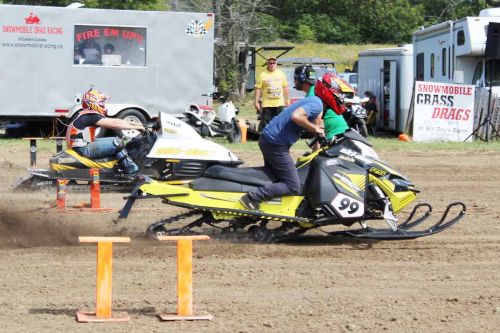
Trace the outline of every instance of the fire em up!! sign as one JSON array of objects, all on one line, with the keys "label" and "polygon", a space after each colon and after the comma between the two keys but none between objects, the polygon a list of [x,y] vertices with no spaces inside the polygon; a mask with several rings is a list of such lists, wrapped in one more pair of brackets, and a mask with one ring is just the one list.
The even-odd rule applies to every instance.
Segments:
[{"label": "fire em up!! sign", "polygon": [[475,86],[471,85],[462,85],[432,82],[417,81],[415,85],[414,100],[413,140],[418,141],[464,141],[473,131],[474,118],[473,114],[474,102]]},{"label": "fire em up!! sign", "polygon": [[75,34],[75,38],[77,43],[90,39],[96,39],[100,37],[113,38],[121,38],[125,40],[133,40],[140,44],[144,42],[144,37],[141,33],[123,28],[115,28],[105,27],[99,28],[95,27]]}]

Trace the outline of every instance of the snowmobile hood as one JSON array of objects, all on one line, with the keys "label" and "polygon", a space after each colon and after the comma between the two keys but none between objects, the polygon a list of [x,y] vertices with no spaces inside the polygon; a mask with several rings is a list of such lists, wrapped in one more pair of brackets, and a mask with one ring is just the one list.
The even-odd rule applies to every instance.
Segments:
[{"label": "snowmobile hood", "polygon": [[159,120],[161,127],[158,133],[159,137],[147,157],[150,158],[155,158],[191,160],[211,160],[223,162],[236,162],[239,160],[237,156],[224,147],[209,140],[204,139],[190,126],[184,122],[168,114],[161,113]]}]

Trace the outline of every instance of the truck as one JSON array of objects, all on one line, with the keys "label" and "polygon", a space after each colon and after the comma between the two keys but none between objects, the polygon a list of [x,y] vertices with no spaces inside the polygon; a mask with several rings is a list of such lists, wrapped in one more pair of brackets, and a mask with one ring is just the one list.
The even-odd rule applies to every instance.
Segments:
[{"label": "truck", "polygon": [[210,94],[213,90],[214,38],[214,14],[210,13],[117,10],[14,5],[0,5],[0,78],[0,91],[2,102],[0,110],[0,121],[54,121],[58,119],[67,122],[81,109],[80,98],[82,93],[93,86],[111,97],[107,102],[108,116],[144,123],[157,117],[160,111],[180,116],[189,104],[212,104]]},{"label": "truck", "polygon": [[366,50],[359,53],[359,92],[371,90],[378,98],[382,112],[378,115],[377,126],[392,131],[402,132],[407,130],[408,120],[414,81],[422,81],[464,84],[472,84],[476,86],[475,125],[484,120],[482,115],[487,107],[487,103],[490,83],[492,87],[492,95],[497,96],[500,92],[500,59],[490,58],[485,58],[485,50],[487,42],[487,34],[489,23],[500,23],[500,8],[489,8],[481,11],[477,17],[467,17],[454,21],[447,21],[413,32],[413,43],[394,48]]},{"label": "truck", "polygon": [[398,47],[373,49],[364,50],[359,53],[358,66],[358,90],[361,95],[366,91],[370,91],[376,96],[380,112],[376,116],[375,126],[386,131],[404,132],[407,122],[412,93],[413,81],[413,44],[406,44]]}]

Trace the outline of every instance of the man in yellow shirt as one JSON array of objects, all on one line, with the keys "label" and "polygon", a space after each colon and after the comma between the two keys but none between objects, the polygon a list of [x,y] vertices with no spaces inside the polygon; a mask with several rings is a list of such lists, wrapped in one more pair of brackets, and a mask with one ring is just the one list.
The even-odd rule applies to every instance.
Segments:
[{"label": "man in yellow shirt", "polygon": [[286,107],[289,105],[288,86],[286,76],[283,71],[277,68],[277,60],[274,56],[267,59],[267,66],[266,71],[261,72],[258,77],[255,87],[255,107],[257,112],[260,116],[259,131],[260,131],[277,115]]}]

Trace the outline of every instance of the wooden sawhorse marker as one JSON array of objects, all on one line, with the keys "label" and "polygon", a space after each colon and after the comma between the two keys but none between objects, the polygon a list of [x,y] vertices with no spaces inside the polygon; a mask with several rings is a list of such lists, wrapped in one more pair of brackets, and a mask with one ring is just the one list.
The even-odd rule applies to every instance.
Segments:
[{"label": "wooden sawhorse marker", "polygon": [[78,322],[126,322],[130,321],[130,318],[126,312],[114,313],[114,317],[112,317],[111,305],[112,283],[112,243],[128,243],[131,241],[129,237],[79,237],[79,242],[92,242],[97,243],[97,263],[96,296],[96,312],[90,312],[78,311],[76,314],[76,318]]},{"label": "wooden sawhorse marker", "polygon": [[168,241],[173,240],[177,241],[177,314],[163,313],[159,314],[160,319],[165,321],[184,320],[212,320],[213,316],[205,312],[197,315],[193,315],[193,296],[192,273],[192,240],[206,240],[211,239],[206,235],[194,235],[192,236],[158,236],[158,239],[162,241]]}]

